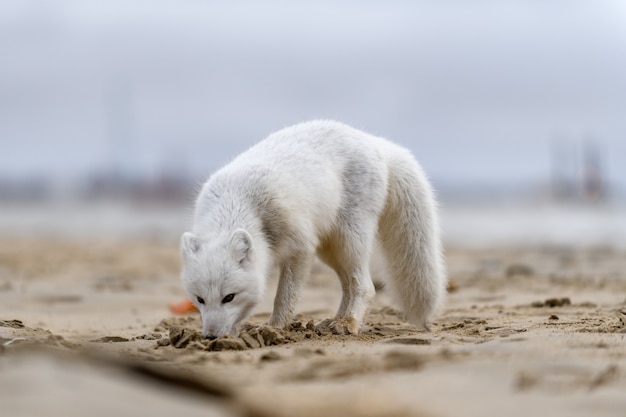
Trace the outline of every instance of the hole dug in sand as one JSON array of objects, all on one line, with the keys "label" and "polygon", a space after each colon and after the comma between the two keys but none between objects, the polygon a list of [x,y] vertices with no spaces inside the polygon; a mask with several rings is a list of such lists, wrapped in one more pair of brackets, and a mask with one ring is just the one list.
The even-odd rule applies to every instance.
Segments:
[{"label": "hole dug in sand", "polygon": [[331,329],[316,325],[313,320],[302,317],[304,320],[294,321],[283,329],[278,329],[265,325],[255,325],[244,323],[237,337],[227,336],[211,341],[204,338],[199,330],[201,324],[199,318],[193,316],[180,318],[176,317],[163,320],[153,331],[162,334],[166,332],[167,336],[158,339],[156,347],[172,346],[178,349],[196,349],[208,351],[236,351],[261,348],[311,340],[346,341],[350,340],[363,341],[378,341],[390,339],[389,343],[412,345],[429,345],[431,340],[411,337],[397,338],[414,334],[418,331],[405,323],[397,323],[386,320],[383,325],[379,320],[385,313],[373,312],[369,319],[374,323],[364,327],[359,334],[353,335],[338,334]]},{"label": "hole dug in sand", "polygon": [[268,346],[273,346],[287,343],[286,339],[279,330],[266,326],[259,326],[257,327],[249,326],[240,333],[239,337],[226,336],[210,341],[204,338],[199,331],[174,325],[169,328],[169,337],[166,339],[162,339],[157,342],[157,347],[170,345],[180,349],[187,348],[204,350],[209,351],[227,351],[225,350],[237,351]]}]

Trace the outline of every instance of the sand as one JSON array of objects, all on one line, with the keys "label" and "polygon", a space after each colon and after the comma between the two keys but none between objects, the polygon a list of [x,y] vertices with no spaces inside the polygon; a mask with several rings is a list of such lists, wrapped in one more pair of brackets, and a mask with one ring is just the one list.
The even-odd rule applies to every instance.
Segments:
[{"label": "sand", "polygon": [[335,335],[314,325],[333,314],[341,297],[337,280],[327,268],[317,264],[305,286],[294,322],[285,330],[264,326],[271,311],[274,281],[264,301],[243,325],[240,336],[208,341],[201,337],[198,315],[176,316],[168,311],[167,304],[185,297],[178,278],[180,264],[176,240],[58,240],[37,238],[0,241],[0,414],[15,416],[141,415],[278,416],[484,416],[489,415],[626,416],[626,251],[600,247],[583,249],[549,246],[544,247],[448,248],[446,255],[451,281],[448,302],[428,333],[407,324],[383,289],[378,293],[366,324],[359,336]]}]

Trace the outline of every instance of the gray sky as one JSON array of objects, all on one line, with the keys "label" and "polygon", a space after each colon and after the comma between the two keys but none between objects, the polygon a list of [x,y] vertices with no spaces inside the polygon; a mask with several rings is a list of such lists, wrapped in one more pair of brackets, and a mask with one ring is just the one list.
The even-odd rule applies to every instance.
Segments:
[{"label": "gray sky", "polygon": [[499,184],[548,181],[550,171],[550,145],[555,139],[576,149],[584,139],[594,138],[604,152],[611,181],[626,185],[626,1],[373,1],[319,2],[277,1],[255,2],[221,2],[158,0],[4,0],[0,5],[0,175],[5,179],[44,174],[65,182],[116,163],[144,176],[154,176],[164,167],[203,176],[273,130],[314,117],[338,119],[409,146],[435,182]]}]

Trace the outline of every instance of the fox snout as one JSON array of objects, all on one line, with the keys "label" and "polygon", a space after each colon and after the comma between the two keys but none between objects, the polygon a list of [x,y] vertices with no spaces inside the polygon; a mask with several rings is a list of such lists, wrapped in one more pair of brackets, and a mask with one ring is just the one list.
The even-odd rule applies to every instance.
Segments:
[{"label": "fox snout", "polygon": [[202,333],[205,338],[206,339],[210,340],[214,340],[225,335],[228,332],[219,331],[215,328],[211,326],[208,326],[204,328]]},{"label": "fox snout", "polygon": [[208,322],[208,319],[203,325],[203,329],[202,333],[204,337],[208,340],[214,340],[220,337],[222,337],[233,332],[233,327],[235,326],[221,325],[221,326],[215,321]]},{"label": "fox snout", "polygon": [[205,339],[210,340],[214,340],[220,337],[222,337],[226,335],[232,335],[233,331],[216,331],[212,329],[210,329],[210,330],[202,332]]}]

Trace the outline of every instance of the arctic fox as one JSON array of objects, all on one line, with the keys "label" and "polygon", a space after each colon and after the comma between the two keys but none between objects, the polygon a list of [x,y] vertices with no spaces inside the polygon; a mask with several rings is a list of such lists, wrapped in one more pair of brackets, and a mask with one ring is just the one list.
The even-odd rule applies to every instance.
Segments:
[{"label": "arctic fox", "polygon": [[182,281],[190,297],[202,315],[203,335],[210,340],[234,332],[237,326],[262,299],[268,275],[277,267],[280,273],[270,326],[283,327],[290,323],[301,284],[307,275],[316,255],[337,272],[343,292],[341,302],[335,317],[319,323],[335,332],[351,334],[359,331],[375,292],[369,269],[369,260],[375,245],[380,247],[389,267],[390,278],[388,284],[409,321],[425,329],[445,297],[446,277],[442,257],[436,205],[432,189],[418,164],[407,149],[335,121],[311,121],[280,130],[243,153],[208,179],[197,198],[192,232],[183,233],[181,244],[183,262]]}]

